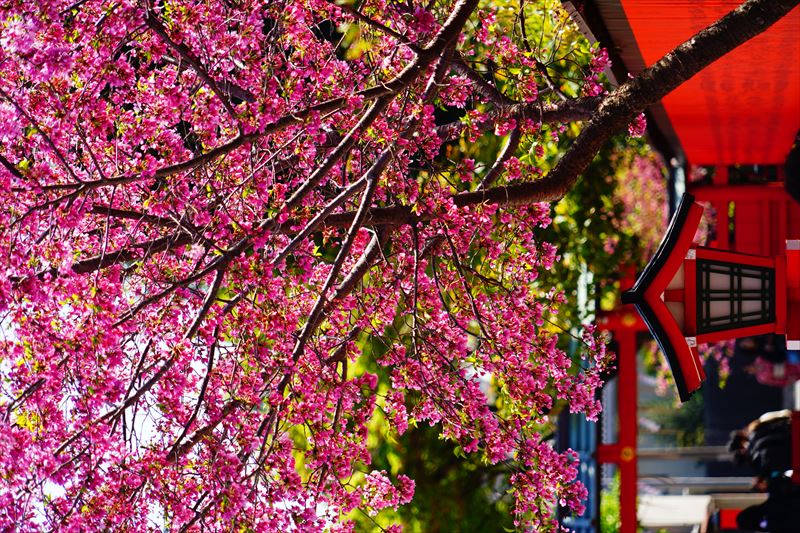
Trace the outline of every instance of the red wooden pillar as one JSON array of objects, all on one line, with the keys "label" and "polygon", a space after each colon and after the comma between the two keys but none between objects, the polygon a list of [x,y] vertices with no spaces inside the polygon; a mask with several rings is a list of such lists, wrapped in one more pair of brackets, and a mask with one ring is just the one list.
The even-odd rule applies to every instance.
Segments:
[{"label": "red wooden pillar", "polygon": [[619,428],[617,442],[599,445],[597,452],[598,463],[611,463],[617,465],[620,475],[620,533],[635,533],[637,524],[636,502],[638,493],[637,444],[638,419],[637,360],[637,332],[646,330],[646,327],[633,310],[620,310],[602,315],[599,321],[602,327],[612,333],[617,343],[617,363],[618,367],[617,392],[617,412]]},{"label": "red wooden pillar", "polygon": [[800,484],[800,411],[793,411],[791,416],[792,468],[793,473],[791,479],[794,484]]},{"label": "red wooden pillar", "polygon": [[[617,363],[618,367],[617,392],[617,412],[619,428],[617,443],[599,444],[597,452],[598,463],[609,463],[616,464],[620,473],[620,533],[635,533],[637,529],[637,511],[638,479],[637,456],[638,408],[637,334],[648,329],[631,305],[624,305],[611,312],[602,313],[598,320],[599,326],[612,334],[617,343]],[[635,274],[631,273],[628,279],[623,280],[621,289],[626,290],[632,285]]]},{"label": "red wooden pillar", "polygon": [[617,388],[619,419],[619,433],[618,442],[620,446],[619,458],[620,480],[620,503],[621,533],[636,532],[637,521],[636,508],[638,471],[637,466],[637,421],[638,417],[637,408],[638,401],[637,394],[637,360],[636,331],[630,327],[615,332],[619,353],[619,376]]},{"label": "red wooden pillar", "polygon": [[794,350],[800,350],[800,239],[786,240],[785,264],[786,286],[786,302],[785,331],[787,339],[787,349]]}]

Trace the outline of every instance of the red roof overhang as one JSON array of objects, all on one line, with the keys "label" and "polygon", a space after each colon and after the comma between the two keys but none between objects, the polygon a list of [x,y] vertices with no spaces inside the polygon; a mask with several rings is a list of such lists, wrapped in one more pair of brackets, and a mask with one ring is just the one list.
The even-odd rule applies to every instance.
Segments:
[{"label": "red roof overhang", "polygon": [[634,304],[657,342],[671,369],[681,401],[687,401],[692,393],[699,388],[705,378],[703,367],[696,350],[688,345],[681,328],[669,310],[662,296],[683,263],[690,248],[704,209],[690,194],[685,194],[659,247],[632,289],[623,294],[623,302]]},{"label": "red roof overhang", "polygon": [[[698,165],[780,164],[784,162],[800,126],[800,6],[768,30],[721,58],[665,97],[660,105],[651,109],[655,121],[675,154],[684,153],[688,162]],[[573,5],[588,25],[588,30],[622,62],[626,71],[635,74],[654,63],[672,49],[738,6],[741,0],[572,0]],[[625,81],[615,69],[618,81]]]}]

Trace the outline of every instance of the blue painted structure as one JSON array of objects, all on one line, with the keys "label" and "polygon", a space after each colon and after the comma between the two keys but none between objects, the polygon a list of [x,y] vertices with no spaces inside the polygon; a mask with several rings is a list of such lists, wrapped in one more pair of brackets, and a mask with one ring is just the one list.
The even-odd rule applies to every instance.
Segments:
[{"label": "blue painted structure", "polygon": [[584,415],[562,412],[559,417],[557,440],[557,448],[560,452],[569,449],[576,451],[581,462],[577,479],[585,485],[588,491],[588,496],[585,503],[586,509],[583,515],[579,517],[575,517],[562,514],[561,519],[562,524],[578,533],[595,533],[598,529],[600,491],[600,474],[595,456],[598,440],[599,427],[598,423],[588,421]]}]

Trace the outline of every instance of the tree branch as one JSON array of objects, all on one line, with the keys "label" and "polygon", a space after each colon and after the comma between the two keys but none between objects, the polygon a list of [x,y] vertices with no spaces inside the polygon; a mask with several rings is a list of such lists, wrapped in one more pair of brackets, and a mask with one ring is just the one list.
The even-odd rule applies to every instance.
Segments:
[{"label": "tree branch", "polygon": [[521,131],[519,125],[511,131],[505,144],[497,158],[481,182],[478,187],[479,190],[491,186],[503,171],[505,163],[514,155],[519,145],[521,137]]},{"label": "tree branch", "polygon": [[[567,122],[582,121],[590,119],[603,100],[602,97],[586,97],[578,99],[569,100],[555,104],[543,104],[539,102],[521,103],[504,106],[487,113],[487,120],[475,126],[481,131],[487,131],[493,129],[496,121],[505,118],[514,118],[519,120],[530,118],[544,124]],[[447,140],[455,139],[466,129],[466,125],[460,121],[450,123],[439,126],[435,129],[440,138]]]},{"label": "tree branch", "polygon": [[[230,92],[225,93],[201,64],[199,59],[195,57],[189,47],[182,43],[177,43],[171,39],[166,29],[156,16],[150,9],[145,9],[145,23],[156,34],[185,61],[189,64],[196,73],[217,96],[232,119],[236,120],[236,113],[233,108],[231,95]],[[255,101],[251,94],[250,101]]]}]

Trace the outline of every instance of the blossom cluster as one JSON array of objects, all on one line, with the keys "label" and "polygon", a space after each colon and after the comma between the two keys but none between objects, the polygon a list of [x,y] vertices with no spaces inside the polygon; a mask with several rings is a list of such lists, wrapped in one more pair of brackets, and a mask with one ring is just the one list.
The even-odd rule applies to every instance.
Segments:
[{"label": "blossom cluster", "polygon": [[[553,506],[559,503],[579,512],[585,491],[576,480],[575,455],[556,452],[540,435],[556,407],[597,416],[599,377],[611,360],[591,329],[584,336],[585,352],[566,354],[551,320],[563,299],[537,279],[558,260],[556,249],[536,233],[550,222],[548,205],[456,204],[453,194],[477,190],[488,171],[458,154],[460,144],[491,131],[510,136],[523,127],[525,147],[546,142],[532,117],[510,118],[500,104],[537,102],[544,95],[547,50],[530,51],[492,26],[492,10],[478,22],[477,1],[336,3],[323,0],[248,1],[14,0],[0,5],[0,373],[0,529],[138,530],[142,529],[292,531],[348,530],[354,508],[370,514],[409,503],[415,484],[401,473],[374,471],[368,437],[371,423],[383,411],[389,430],[401,434],[422,423],[439,426],[442,435],[490,462],[512,461],[519,466],[513,480],[519,522],[554,527]],[[499,163],[496,184],[532,179],[518,158],[509,157]],[[497,86],[477,71],[487,57],[515,74]],[[597,74],[605,61],[599,52],[588,69]]]}]

